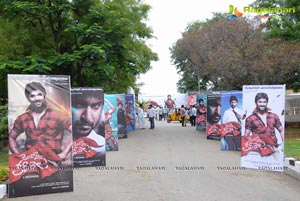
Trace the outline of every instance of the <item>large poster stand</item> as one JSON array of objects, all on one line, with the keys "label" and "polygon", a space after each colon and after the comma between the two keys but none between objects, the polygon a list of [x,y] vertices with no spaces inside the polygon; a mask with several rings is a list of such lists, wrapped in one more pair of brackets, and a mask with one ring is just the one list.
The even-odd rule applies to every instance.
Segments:
[{"label": "large poster stand", "polygon": [[206,129],[207,120],[206,122],[207,116],[207,95],[203,93],[197,95],[197,104],[196,106],[197,110],[196,123],[196,130],[199,131],[205,131]]},{"label": "large poster stand", "polygon": [[104,97],[105,99],[104,110],[106,118],[105,127],[106,151],[118,151],[118,134],[117,111],[117,101],[116,94],[105,94]]},{"label": "large poster stand", "polygon": [[106,117],[104,111],[104,93],[102,88],[72,88],[71,92],[72,106],[72,115],[73,137],[73,153],[74,167],[84,167],[101,166],[105,166],[105,155],[106,151],[105,144],[105,127]]},{"label": "large poster stand", "polygon": [[8,112],[9,126],[9,169],[9,197],[17,197],[42,194],[73,191],[73,172],[71,156],[71,148],[72,144],[71,127],[70,92],[70,80],[69,76],[56,75],[16,75],[8,74],[8,91],[9,107]]},{"label": "large poster stand", "polygon": [[222,118],[221,121],[222,125],[221,146],[221,150],[224,151],[241,151],[241,129],[244,123],[245,117],[246,117],[246,113],[242,110],[242,91],[229,91],[227,92],[221,92],[221,114]]},{"label": "large poster stand", "polygon": [[135,115],[135,104],[134,95],[132,94],[127,94],[125,95],[126,109],[126,119],[127,131],[134,131],[135,129],[135,124],[136,120]]},{"label": "large poster stand", "polygon": [[126,116],[125,94],[118,94],[116,95],[117,99],[117,112],[118,130],[118,138],[121,139],[126,138],[128,137],[127,133]]},{"label": "large poster stand", "polygon": [[221,138],[222,131],[221,122],[221,110],[220,97],[221,97],[220,93],[216,92],[213,94],[208,94],[207,97],[207,122],[206,131],[207,139],[220,140]]},{"label": "large poster stand", "polygon": [[247,85],[243,87],[243,110],[248,112],[245,121],[245,125],[242,129],[241,152],[241,166],[249,168],[264,170],[277,171],[281,172],[284,171],[284,127],[285,117],[284,119],[285,103],[285,85]]}]

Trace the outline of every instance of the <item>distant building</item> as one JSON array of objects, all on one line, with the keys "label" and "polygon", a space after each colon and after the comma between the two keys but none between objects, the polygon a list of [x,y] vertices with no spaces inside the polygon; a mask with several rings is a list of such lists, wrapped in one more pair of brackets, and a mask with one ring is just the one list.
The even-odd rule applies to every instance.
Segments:
[{"label": "distant building", "polygon": [[298,93],[296,94],[290,94],[286,95],[285,117],[285,121],[288,122],[300,122],[300,94]]}]

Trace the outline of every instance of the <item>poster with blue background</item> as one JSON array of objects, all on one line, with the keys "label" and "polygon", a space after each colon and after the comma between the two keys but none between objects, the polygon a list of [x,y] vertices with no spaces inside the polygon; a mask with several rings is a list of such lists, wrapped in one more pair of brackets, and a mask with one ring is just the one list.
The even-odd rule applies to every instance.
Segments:
[{"label": "poster with blue background", "polygon": [[221,145],[221,150],[224,151],[240,151],[241,149],[240,140],[241,142],[241,128],[244,123],[245,116],[245,112],[243,112],[242,107],[242,91],[223,91],[225,92],[221,92],[221,122],[222,126]]},{"label": "poster with blue background", "polygon": [[106,147],[106,151],[118,151],[118,137],[117,109],[117,101],[116,94],[104,94],[104,101],[105,99],[104,106],[104,112],[106,117],[105,128]]},{"label": "poster with blue background", "polygon": [[206,130],[206,126],[207,110],[207,95],[205,93],[201,93],[197,95],[197,102],[196,106],[197,110],[196,123],[196,130],[199,131],[204,131]]}]

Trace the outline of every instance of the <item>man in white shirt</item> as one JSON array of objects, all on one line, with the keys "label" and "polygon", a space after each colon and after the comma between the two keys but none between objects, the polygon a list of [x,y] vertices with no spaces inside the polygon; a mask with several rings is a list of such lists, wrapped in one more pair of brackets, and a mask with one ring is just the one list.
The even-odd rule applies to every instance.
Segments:
[{"label": "man in white shirt", "polygon": [[150,129],[154,129],[155,127],[154,120],[155,114],[155,110],[152,105],[150,105],[148,111],[147,109],[147,113],[149,117],[150,125]]},{"label": "man in white shirt", "polygon": [[230,99],[230,105],[231,107],[226,110],[223,116],[223,123],[232,122],[232,121],[235,122],[241,123],[242,118],[243,114],[242,115],[243,111],[238,108],[237,107],[238,100],[236,96],[231,96]]},{"label": "man in white shirt", "polygon": [[195,126],[195,121],[197,113],[197,108],[196,110],[195,105],[193,105],[190,110],[190,118],[191,126]]},{"label": "man in white shirt", "polygon": [[[223,124],[225,124],[225,126],[230,122],[235,122],[241,125],[241,121],[245,118],[246,115],[238,108],[237,109],[238,100],[236,96],[231,96],[229,101],[231,107],[227,109],[224,113],[223,118]],[[229,130],[224,137],[228,145],[228,150],[234,151],[238,151],[242,148],[241,147],[240,143],[241,137],[240,131],[234,133],[233,131],[235,131],[231,129],[232,131],[230,132]],[[233,124],[229,126],[231,127],[229,128],[234,128],[231,126],[235,125]],[[238,135],[236,134],[239,133]]]},{"label": "man in white shirt", "polygon": [[144,112],[142,108],[142,104],[140,104],[138,108],[138,118],[139,128],[141,129],[145,129],[144,114]]}]

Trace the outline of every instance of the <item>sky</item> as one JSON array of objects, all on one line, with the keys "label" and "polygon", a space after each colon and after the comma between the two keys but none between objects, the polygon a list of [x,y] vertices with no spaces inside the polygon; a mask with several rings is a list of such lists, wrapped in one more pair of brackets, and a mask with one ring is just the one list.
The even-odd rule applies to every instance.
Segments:
[{"label": "sky", "polygon": [[152,7],[148,15],[147,25],[152,28],[154,32],[153,35],[157,38],[147,41],[147,43],[152,50],[158,54],[159,61],[151,63],[152,69],[145,74],[141,75],[138,82],[143,82],[144,86],[141,89],[141,95],[156,96],[171,94],[178,94],[176,84],[180,78],[174,65],[171,64],[171,56],[169,48],[179,39],[181,38],[181,35],[185,30],[189,23],[199,20],[204,21],[212,18],[214,12],[222,12],[229,13],[229,5],[233,5],[241,10],[250,3],[254,2],[254,0],[211,0],[207,1],[195,0],[144,0],[144,2]]}]

